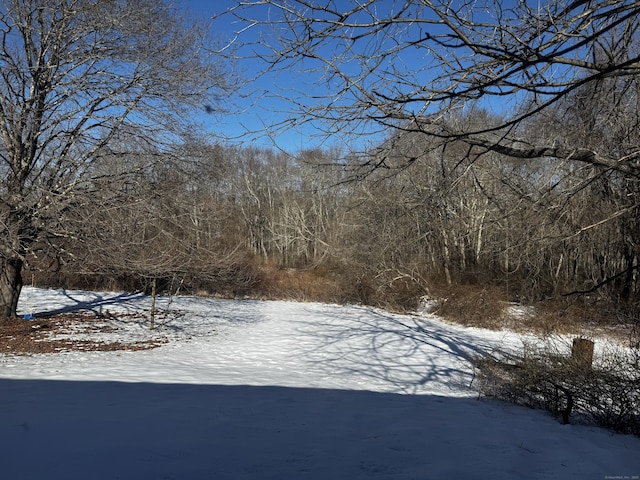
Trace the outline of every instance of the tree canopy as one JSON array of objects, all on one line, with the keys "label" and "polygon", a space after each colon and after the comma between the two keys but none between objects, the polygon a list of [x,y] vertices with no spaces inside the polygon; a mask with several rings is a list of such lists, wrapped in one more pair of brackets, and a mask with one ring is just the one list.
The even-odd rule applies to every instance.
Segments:
[{"label": "tree canopy", "polygon": [[170,138],[174,140],[188,130],[194,109],[217,104],[216,99],[231,85],[224,65],[213,51],[208,27],[182,15],[168,3],[151,0],[3,0],[0,4],[0,227],[0,317],[14,317],[21,284],[20,271],[27,256],[50,245],[50,239],[74,235],[63,214],[72,205],[90,205],[91,193],[107,183],[114,192],[127,171],[110,170],[104,163],[113,155],[139,152],[152,143],[155,150]]},{"label": "tree canopy", "polygon": [[[303,0],[239,2],[223,16],[233,15],[240,33],[234,41],[266,64],[265,73],[297,71],[313,78],[319,87],[312,95],[290,88],[285,93],[274,88],[272,94],[294,99],[290,122],[322,122],[327,133],[368,131],[376,125],[424,131],[437,136],[465,138],[485,147],[498,147],[507,153],[522,157],[558,156],[563,158],[571,154],[581,161],[614,163],[584,151],[555,150],[551,145],[530,146],[513,142],[517,137],[515,126],[525,119],[553,105],[585,85],[608,78],[635,77],[640,71],[638,36],[640,1],[552,0],[533,4],[525,0],[440,1],[420,0],[311,2]],[[473,129],[442,128],[441,119],[452,112],[480,107],[501,115],[503,121],[487,126],[476,125]],[[252,29],[260,29],[260,35],[247,36]]]}]

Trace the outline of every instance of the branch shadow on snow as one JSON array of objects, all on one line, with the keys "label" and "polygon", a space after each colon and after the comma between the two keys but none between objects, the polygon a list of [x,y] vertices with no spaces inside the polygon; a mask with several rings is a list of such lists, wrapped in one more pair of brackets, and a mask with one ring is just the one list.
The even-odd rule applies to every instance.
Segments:
[{"label": "branch shadow on snow", "polygon": [[[205,335],[224,325],[234,325],[255,323],[262,320],[261,309],[261,302],[199,298],[195,302],[193,297],[180,297],[158,296],[156,301],[155,331],[177,333],[190,332],[196,335]],[[99,317],[109,317],[113,320],[123,315],[133,315],[141,318],[146,322],[150,311],[151,297],[142,293],[120,292],[100,292],[68,290],[64,289],[54,290],[25,287],[19,308],[20,312],[27,312],[35,318],[40,318],[77,312],[89,312]],[[229,316],[229,302],[242,302],[242,315]]]},{"label": "branch shadow on snow", "polygon": [[29,297],[26,302],[32,304],[25,307],[34,310],[33,316],[37,318],[84,311],[90,312],[98,316],[109,315],[109,307],[113,308],[117,306],[119,312],[132,313],[139,313],[141,309],[141,304],[145,296],[141,294],[125,292],[120,293],[104,292],[69,291],[65,289],[56,290],[56,297],[60,296],[64,299],[62,303],[58,297],[52,306],[46,289],[36,289],[23,295]]},{"label": "branch shadow on snow", "polygon": [[342,315],[337,311],[326,312],[327,321],[320,324],[300,324],[299,333],[318,337],[317,345],[307,352],[308,359],[329,374],[351,375],[356,378],[365,377],[388,387],[384,390],[402,393],[435,393],[448,394],[461,391],[472,393],[471,385],[474,377],[470,359],[485,355],[496,347],[496,341],[482,340],[461,328],[457,328],[421,317],[397,315],[366,307],[359,307],[361,312],[352,307]]},{"label": "branch shadow on snow", "polygon": [[[5,478],[57,480],[90,476],[96,480],[119,478],[154,479],[197,479],[208,478],[267,479],[304,478],[310,480],[345,478],[353,480],[437,478],[494,479],[531,478],[597,478],[614,471],[630,471],[637,447],[621,448],[622,441],[603,432],[574,432],[575,426],[561,426],[545,414],[491,401],[423,395],[405,395],[345,390],[271,387],[72,381],[0,380],[0,431],[0,458]],[[577,446],[555,461],[554,449],[570,444]],[[592,457],[583,453],[607,447],[608,456]],[[634,444],[640,449],[640,441],[626,439]]]}]

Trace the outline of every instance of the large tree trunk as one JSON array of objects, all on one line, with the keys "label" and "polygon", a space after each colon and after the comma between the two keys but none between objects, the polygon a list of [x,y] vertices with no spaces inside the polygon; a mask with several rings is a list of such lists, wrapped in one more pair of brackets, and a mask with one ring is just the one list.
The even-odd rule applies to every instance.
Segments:
[{"label": "large tree trunk", "polygon": [[0,267],[0,321],[8,321],[17,318],[17,307],[22,285],[22,279],[21,272],[23,264],[23,260],[19,258],[10,258],[8,259],[2,259]]}]

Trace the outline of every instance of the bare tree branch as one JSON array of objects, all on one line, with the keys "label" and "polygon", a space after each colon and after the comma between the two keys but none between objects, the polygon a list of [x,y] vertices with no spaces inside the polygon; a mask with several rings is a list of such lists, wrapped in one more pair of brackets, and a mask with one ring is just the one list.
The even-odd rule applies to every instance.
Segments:
[{"label": "bare tree branch", "polygon": [[[149,0],[124,1],[56,0],[1,0],[0,5],[0,212],[0,317],[14,316],[21,283],[19,269],[30,250],[43,238],[61,237],[71,233],[59,217],[72,205],[79,205],[96,184],[92,177],[98,164],[109,157],[105,154],[116,144],[132,153],[144,142],[154,143],[158,149],[164,143],[174,143],[189,127],[194,109],[200,110],[206,104],[216,104],[216,96],[229,89],[232,83],[213,52],[207,28],[182,16],[167,3]],[[16,265],[9,276],[4,269],[7,265]]]}]

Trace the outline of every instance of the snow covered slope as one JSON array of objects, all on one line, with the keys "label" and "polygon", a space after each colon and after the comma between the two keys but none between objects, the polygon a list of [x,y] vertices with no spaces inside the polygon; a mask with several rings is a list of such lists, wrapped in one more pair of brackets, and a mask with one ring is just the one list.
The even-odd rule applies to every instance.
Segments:
[{"label": "snow covered slope", "polygon": [[[562,425],[547,414],[487,400],[476,400],[468,357],[504,345],[519,346],[514,335],[446,325],[435,317],[423,318],[390,314],[371,308],[304,303],[214,300],[189,297],[176,297],[153,333],[137,319],[118,314],[148,310],[149,298],[139,295],[24,289],[22,310],[40,314],[79,308],[110,314],[105,321],[118,329],[91,334],[106,340],[167,338],[169,343],[152,351],[68,352],[27,357],[0,355],[0,473],[7,479],[310,479],[597,479],[640,476],[640,439],[582,426]],[[158,306],[163,309],[170,301],[165,297]]]}]

